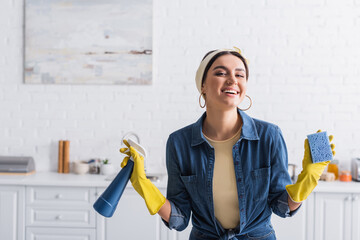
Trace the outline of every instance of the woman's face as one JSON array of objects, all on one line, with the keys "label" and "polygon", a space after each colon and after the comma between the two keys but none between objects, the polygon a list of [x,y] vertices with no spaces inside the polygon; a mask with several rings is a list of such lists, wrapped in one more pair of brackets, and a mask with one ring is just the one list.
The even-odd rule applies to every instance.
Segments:
[{"label": "woman's face", "polygon": [[214,61],[212,65],[207,72],[205,80],[202,89],[206,96],[206,103],[207,107],[217,108],[225,110],[235,108],[241,103],[244,98],[246,93],[247,85],[245,67],[241,59],[231,54],[227,54],[219,57]]}]

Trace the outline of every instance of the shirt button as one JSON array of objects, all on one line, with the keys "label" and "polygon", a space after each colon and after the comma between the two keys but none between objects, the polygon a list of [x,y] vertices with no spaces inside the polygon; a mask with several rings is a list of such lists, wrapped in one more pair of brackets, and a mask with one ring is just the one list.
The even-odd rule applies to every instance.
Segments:
[{"label": "shirt button", "polygon": [[238,177],[237,182],[241,182],[241,178],[239,178]]},{"label": "shirt button", "polygon": [[235,161],[235,165],[239,165],[239,161]]},{"label": "shirt button", "polygon": [[241,211],[242,213],[244,209],[241,209]]},{"label": "shirt button", "polygon": [[243,197],[243,195],[240,195],[240,199],[244,198]]}]

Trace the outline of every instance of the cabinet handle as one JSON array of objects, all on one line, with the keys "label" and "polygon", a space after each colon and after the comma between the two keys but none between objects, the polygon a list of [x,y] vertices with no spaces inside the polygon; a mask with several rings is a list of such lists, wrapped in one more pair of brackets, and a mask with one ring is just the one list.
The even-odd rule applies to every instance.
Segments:
[{"label": "cabinet handle", "polygon": [[352,200],[355,201],[356,201],[360,198],[358,196],[354,196]]},{"label": "cabinet handle", "polygon": [[345,199],[345,201],[350,201],[351,200],[351,196],[347,196]]},{"label": "cabinet handle", "polygon": [[62,194],[58,194],[54,197],[57,199],[61,199],[62,198]]},{"label": "cabinet handle", "polygon": [[54,218],[57,220],[62,220],[62,216],[60,215],[59,215]]}]

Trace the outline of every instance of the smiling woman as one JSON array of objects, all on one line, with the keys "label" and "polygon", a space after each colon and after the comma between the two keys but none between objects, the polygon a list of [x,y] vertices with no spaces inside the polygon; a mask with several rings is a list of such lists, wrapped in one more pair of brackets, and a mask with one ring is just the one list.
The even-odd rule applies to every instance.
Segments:
[{"label": "smiling woman", "polygon": [[[288,195],[284,187],[292,182],[287,170],[287,157],[286,146],[280,130],[276,125],[251,118],[237,107],[244,99],[246,95],[249,72],[247,60],[238,49],[220,49],[207,53],[201,62],[196,74],[196,85],[201,97],[205,100],[206,112],[196,123],[172,133],[167,141],[167,155],[168,183],[167,200],[159,212],[165,223],[170,229],[182,230],[187,226],[192,212],[193,228],[189,239],[276,239],[275,234],[270,222],[272,212],[282,217],[292,216],[300,204],[290,208],[288,204]],[[191,185],[183,179],[192,179]]]},{"label": "smiling woman", "polygon": [[[145,200],[147,204],[151,202],[152,209],[151,214],[158,213],[167,227],[180,231],[186,228],[191,217],[193,226],[190,236],[190,240],[212,239],[257,239],[268,240],[277,239],[270,221],[272,213],[284,218],[294,215],[301,204],[311,192],[317,182],[313,180],[310,185],[305,182],[293,185],[287,169],[288,162],[286,145],[279,127],[274,124],[252,118],[236,107],[242,102],[246,95],[249,74],[247,61],[237,49],[220,49],[207,54],[201,62],[195,77],[197,89],[205,101],[206,111],[198,121],[174,132],[168,138],[166,149],[166,163],[168,175],[167,195],[166,199],[152,184],[140,186],[133,183],[144,180],[134,177],[132,182],[134,187]],[[323,170],[323,166],[307,166],[303,179],[315,179]],[[305,146],[304,162],[309,162],[309,152]],[[140,160],[133,163],[143,172]],[[294,202],[291,197],[301,195],[299,202]],[[130,149],[131,155],[136,159],[137,153],[134,149]]]}]

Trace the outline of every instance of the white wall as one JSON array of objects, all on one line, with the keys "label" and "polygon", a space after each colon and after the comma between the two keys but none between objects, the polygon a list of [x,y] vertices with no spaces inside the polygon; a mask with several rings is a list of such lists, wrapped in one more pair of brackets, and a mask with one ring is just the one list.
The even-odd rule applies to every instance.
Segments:
[{"label": "white wall", "polygon": [[318,129],[326,130],[335,136],[337,158],[347,165],[352,157],[360,157],[360,67],[360,0],[326,0],[248,1],[228,0],[224,1],[186,0],[177,1],[154,0],[154,78],[152,86],[55,85],[31,85],[23,83],[23,0],[1,0],[0,8],[0,155],[30,155],[35,158],[38,170],[57,170],[57,140],[68,138],[71,142],[71,160],[107,157],[118,165],[122,157],[118,152],[123,134],[131,130],[137,132],[150,153],[148,165],[150,171],[164,169],[165,142],[171,132],[196,120],[203,111],[198,105],[198,95],[194,82],[195,71],[204,54],[209,50],[226,47],[239,46],[250,62],[249,94],[253,100],[253,106],[248,112],[251,116],[275,123],[281,127],[288,147],[289,161],[301,165],[304,138]]}]

